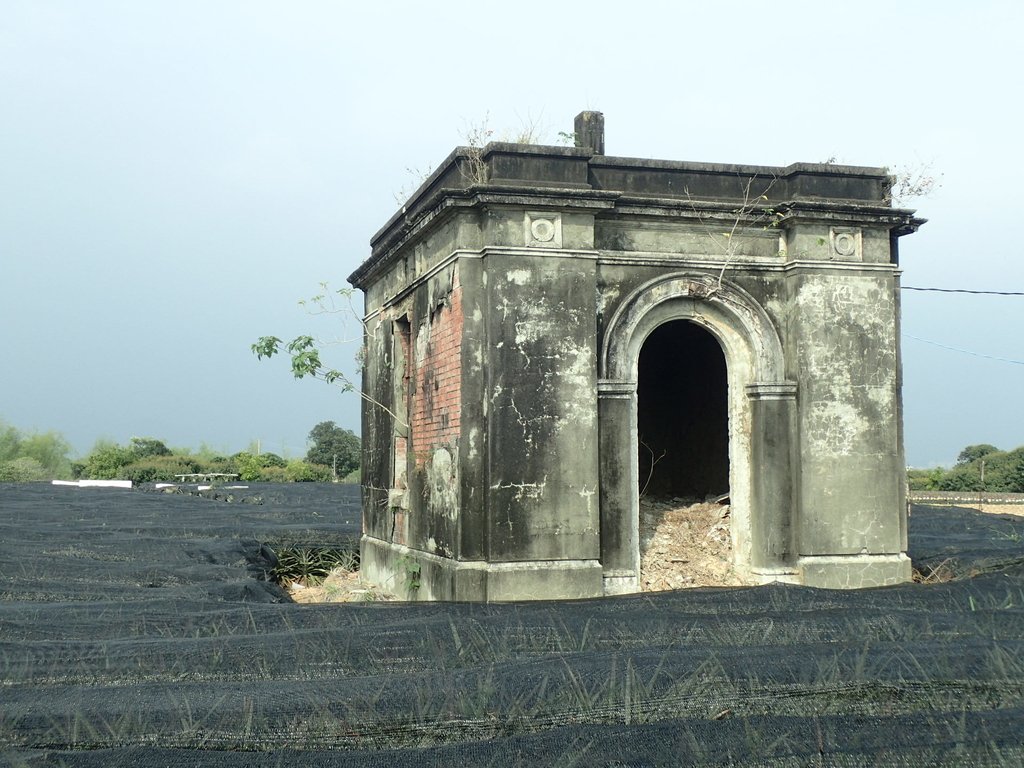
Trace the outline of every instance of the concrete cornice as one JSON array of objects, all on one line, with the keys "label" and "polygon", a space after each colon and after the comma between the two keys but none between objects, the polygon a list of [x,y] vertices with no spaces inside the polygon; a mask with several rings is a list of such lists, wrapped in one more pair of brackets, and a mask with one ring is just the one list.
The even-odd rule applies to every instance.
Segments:
[{"label": "concrete cornice", "polygon": [[654,252],[613,251],[601,250],[597,260],[599,265],[620,266],[651,266],[717,271],[727,266],[730,271],[761,272],[786,272],[804,270],[842,272],[880,272],[890,274],[900,274],[899,267],[890,263],[880,263],[830,260],[792,259],[785,258],[752,260],[741,258],[724,259],[719,255],[708,254],[706,259],[690,255],[684,256]]},{"label": "concrete cornice", "polygon": [[457,210],[502,205],[533,208],[589,211],[598,216],[659,217],[707,222],[740,217],[752,220],[763,218],[766,207],[779,214],[779,226],[810,220],[829,220],[885,227],[899,236],[914,231],[926,220],[914,217],[913,211],[891,208],[888,203],[890,180],[885,168],[798,163],[783,167],[685,162],[597,155],[583,148],[493,143],[481,148],[457,147],[371,240],[372,255],[349,276],[350,283],[362,289],[390,264],[397,252],[426,229],[439,224]]},{"label": "concrete cornice", "polygon": [[840,202],[824,201],[796,200],[779,205],[776,209],[780,215],[778,225],[782,228],[805,222],[826,222],[881,227],[885,228],[900,236],[914,232],[928,220],[915,216],[916,211],[909,209],[900,209],[883,206],[850,205]]},{"label": "concrete cornice", "polygon": [[441,190],[412,217],[379,232],[372,244],[374,249],[371,257],[349,276],[349,282],[360,288],[391,263],[393,255],[426,229],[440,224],[457,211],[495,206],[599,212],[612,209],[618,193],[557,187],[528,187],[517,185],[496,183],[485,185],[477,185],[459,190]]}]

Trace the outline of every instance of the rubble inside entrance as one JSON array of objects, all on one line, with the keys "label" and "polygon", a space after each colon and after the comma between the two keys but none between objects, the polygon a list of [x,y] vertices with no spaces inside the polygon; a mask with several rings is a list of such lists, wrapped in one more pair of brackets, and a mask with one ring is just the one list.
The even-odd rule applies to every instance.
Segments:
[{"label": "rubble inside entrance", "polygon": [[640,503],[640,588],[644,593],[696,587],[744,585],[733,566],[729,505],[712,502],[691,502],[681,498],[641,497]]}]

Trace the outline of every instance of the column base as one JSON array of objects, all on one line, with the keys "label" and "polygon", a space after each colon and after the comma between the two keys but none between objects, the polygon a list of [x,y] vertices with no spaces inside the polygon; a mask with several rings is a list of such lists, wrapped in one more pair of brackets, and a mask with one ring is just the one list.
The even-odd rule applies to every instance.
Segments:
[{"label": "column base", "polygon": [[639,577],[635,572],[629,571],[612,571],[603,573],[603,595],[633,594],[640,591]]},{"label": "column base", "polygon": [[800,556],[799,565],[803,584],[809,586],[836,589],[855,589],[886,586],[912,581],[911,559],[904,553],[892,554],[818,555]]}]

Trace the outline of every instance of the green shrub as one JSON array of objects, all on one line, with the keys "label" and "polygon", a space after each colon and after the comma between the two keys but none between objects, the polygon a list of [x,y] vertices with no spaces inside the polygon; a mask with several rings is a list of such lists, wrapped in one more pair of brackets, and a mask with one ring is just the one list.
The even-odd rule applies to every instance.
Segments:
[{"label": "green shrub", "polygon": [[173,482],[177,480],[176,475],[187,474],[203,471],[191,457],[179,455],[151,455],[128,464],[122,468],[121,473],[122,479],[131,480],[136,483],[163,482]]},{"label": "green shrub", "polygon": [[257,481],[280,482],[284,480],[267,480],[268,477],[280,478],[282,475],[278,472],[267,472],[268,469],[285,470],[288,464],[284,459],[277,455],[269,452],[255,455],[247,451],[242,451],[231,456],[227,461],[232,467],[228,469],[219,469],[210,471],[217,471],[236,472],[243,481]]},{"label": "green shrub", "polygon": [[0,462],[0,482],[28,482],[41,481],[49,479],[50,474],[40,461],[31,457],[21,457],[8,461]]},{"label": "green shrub", "polygon": [[16,427],[0,422],[0,462],[12,461],[19,457],[22,439],[21,433]]},{"label": "green shrub", "polygon": [[266,452],[258,455],[261,465],[266,468],[270,467],[283,468],[287,466],[287,462],[281,457],[276,454],[270,452]]},{"label": "green shrub", "polygon": [[286,467],[271,466],[262,468],[259,480],[262,482],[283,483],[292,481],[290,476]]},{"label": "green shrub", "polygon": [[[48,477],[65,479],[71,477],[71,463],[69,457],[71,447],[61,434],[52,431],[43,433],[24,433],[0,420],[0,463],[8,462],[23,458],[33,459],[39,463]],[[21,470],[10,470],[14,472],[20,472],[33,465],[24,464]]]},{"label": "green shrub", "polygon": [[350,484],[359,485],[361,482],[361,468],[357,468],[345,476],[341,481],[344,484]]},{"label": "green shrub", "polygon": [[941,481],[945,474],[945,470],[941,468],[935,468],[931,469],[909,469],[907,473],[908,477],[908,486],[910,491],[924,491],[939,490]]},{"label": "green shrub", "polygon": [[222,456],[214,456],[210,458],[193,457],[198,463],[199,469],[196,470],[202,472],[221,473],[238,473],[237,464],[230,458]]},{"label": "green shrub", "polygon": [[242,451],[232,455],[231,460],[234,466],[234,470],[239,476],[241,480],[249,482],[261,480],[261,471],[263,468],[258,457],[246,451]]},{"label": "green shrub", "polygon": [[70,476],[70,460],[68,456],[71,451],[71,445],[58,433],[52,432],[35,433],[22,437],[20,449],[20,457],[32,458],[39,462],[51,477],[60,478],[66,478]]},{"label": "green shrub", "polygon": [[939,483],[939,489],[945,491],[963,492],[968,491],[973,492],[982,491],[980,474],[977,468],[970,464],[955,466],[944,475]]},{"label": "green shrub", "polygon": [[86,457],[83,475],[89,479],[126,479],[121,477],[124,467],[136,460],[136,457],[131,450],[114,443],[98,442],[92,452]]},{"label": "green shrub", "polygon": [[325,466],[311,463],[298,459],[296,459],[288,462],[286,469],[287,476],[291,482],[329,482],[332,478],[332,472],[330,468]]},{"label": "green shrub", "polygon": [[287,462],[280,466],[275,465],[260,467],[256,462],[260,457],[250,456],[248,458],[236,456],[232,458],[236,460],[241,459],[239,466],[247,467],[244,472],[240,473],[241,479],[251,482],[272,482],[276,483],[295,482],[327,482],[331,480],[331,469],[320,465],[311,464],[300,459],[295,459]]}]

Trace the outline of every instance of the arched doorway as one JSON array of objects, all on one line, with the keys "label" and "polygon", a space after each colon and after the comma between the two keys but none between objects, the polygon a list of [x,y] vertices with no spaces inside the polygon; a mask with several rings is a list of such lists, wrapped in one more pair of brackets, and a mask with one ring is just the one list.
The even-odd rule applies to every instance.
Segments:
[{"label": "arched doorway", "polygon": [[638,468],[641,495],[697,501],[729,494],[728,382],[726,360],[720,344],[708,331],[686,320],[672,320],[658,327],[645,340],[639,356],[637,394]]},{"label": "arched doorway", "polygon": [[653,591],[691,586],[719,586],[739,583],[734,573],[727,501],[729,486],[729,410],[727,362],[719,341],[706,329],[683,318],[662,323],[647,336],[640,350],[637,368],[638,523],[640,558],[640,589]]}]

